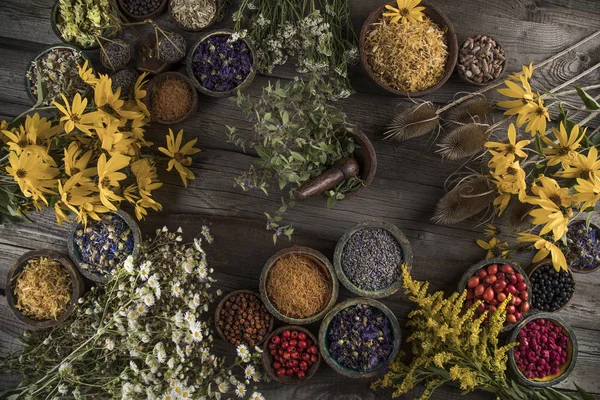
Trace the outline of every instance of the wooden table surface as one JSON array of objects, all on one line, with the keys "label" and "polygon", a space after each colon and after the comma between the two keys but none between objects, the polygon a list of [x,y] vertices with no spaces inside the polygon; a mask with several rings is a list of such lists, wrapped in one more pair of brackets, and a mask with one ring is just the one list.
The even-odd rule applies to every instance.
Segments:
[{"label": "wooden table surface", "polygon": [[[188,140],[196,136],[203,151],[194,157],[193,170],[197,178],[188,189],[182,188],[178,176],[160,173],[165,185],[156,194],[164,209],[162,214],[153,213],[141,226],[145,233],[167,224],[174,229],[181,225],[188,237],[194,236],[203,222],[211,225],[216,242],[209,252],[219,287],[226,292],[241,288],[258,289],[258,278],[264,262],[278,249],[295,244],[313,246],[332,258],[335,243],[345,230],[365,219],[384,219],[397,225],[409,237],[415,256],[414,273],[417,278],[431,280],[433,289],[454,290],[463,271],[485,255],[474,242],[483,235],[477,218],[451,227],[437,226],[430,221],[435,204],[444,193],[444,179],[462,163],[442,162],[426,136],[404,144],[382,141],[382,131],[396,109],[406,107],[412,103],[380,93],[357,66],[352,68],[352,81],[357,93],[339,104],[374,143],[379,165],[373,184],[359,196],[328,210],[323,199],[313,199],[298,205],[286,215],[298,232],[291,244],[284,239],[275,247],[265,229],[264,212],[279,208],[279,192],[268,198],[259,192],[244,193],[233,185],[234,178],[249,166],[252,156],[226,142],[225,125],[235,125],[247,130],[243,116],[232,101],[201,96],[197,113],[175,129],[184,128]],[[522,64],[542,61],[581,39],[600,29],[600,0],[433,0],[453,23],[460,43],[468,35],[483,33],[495,36],[505,48],[509,71],[519,70]],[[0,5],[0,118],[9,119],[32,106],[23,86],[23,74],[30,60],[47,45],[59,42],[51,29],[50,12],[54,0],[3,0]],[[573,381],[593,393],[600,394],[600,311],[600,272],[576,275],[577,291],[569,305],[558,314],[574,327],[579,341],[579,359],[571,377],[558,387],[573,391]],[[66,252],[66,226],[58,227],[51,212],[31,214],[34,222],[0,227],[0,277],[4,277],[15,260],[29,249],[50,248]],[[263,387],[266,399],[364,399],[389,398],[389,392],[371,392],[366,381],[345,379],[323,364],[316,376],[306,384],[288,388],[274,383]],[[600,61],[600,39],[595,39],[536,72],[537,83],[549,88],[554,87]],[[17,339],[25,328],[11,313],[4,297],[5,281],[1,278],[0,286],[0,355],[20,349]],[[453,76],[445,86],[425,99],[441,104],[450,101],[457,92],[474,90]],[[358,33],[365,16],[383,0],[350,0],[352,19]],[[258,76],[246,92],[257,96],[269,80],[288,79],[296,75],[291,65],[276,70],[274,77]],[[402,293],[383,300],[395,312],[404,327],[412,305]],[[437,400],[462,398],[459,390],[444,387],[433,398]],[[163,145],[166,128],[153,125],[149,132],[151,140]],[[17,377],[0,377],[0,390],[17,385]],[[491,395],[477,392],[463,397],[467,399],[494,399]],[[598,83],[600,74],[596,71],[580,84]],[[233,350],[218,340],[218,349],[228,354]],[[518,258],[526,267],[532,255],[526,254]],[[169,19],[165,14],[158,22],[169,28]],[[190,45],[200,34],[185,34]],[[231,9],[225,21],[217,27],[230,26]],[[342,288],[339,301],[351,296]],[[316,334],[317,324],[310,327]]]}]

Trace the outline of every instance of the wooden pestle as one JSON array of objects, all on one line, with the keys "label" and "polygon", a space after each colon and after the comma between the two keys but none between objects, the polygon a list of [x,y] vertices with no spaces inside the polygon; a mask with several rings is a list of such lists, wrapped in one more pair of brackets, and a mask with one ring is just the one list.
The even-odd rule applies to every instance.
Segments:
[{"label": "wooden pestle", "polygon": [[358,174],[360,168],[358,162],[352,158],[342,158],[335,163],[332,167],[325,171],[319,176],[301,186],[295,193],[296,199],[303,200],[322,193],[333,188],[341,182],[349,178]]}]

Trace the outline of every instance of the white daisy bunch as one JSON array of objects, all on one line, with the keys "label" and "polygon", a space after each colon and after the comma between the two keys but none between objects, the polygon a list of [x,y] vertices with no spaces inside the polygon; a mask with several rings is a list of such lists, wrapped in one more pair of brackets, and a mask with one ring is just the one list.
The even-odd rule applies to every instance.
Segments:
[{"label": "white daisy bunch", "polygon": [[256,383],[262,379],[257,369],[260,361],[260,349],[238,348],[236,360],[230,365],[213,353],[213,335],[207,314],[210,305],[221,292],[213,290],[212,269],[208,265],[203,245],[214,241],[207,226],[203,228],[199,236],[191,244],[183,244],[181,229],[171,233],[166,227],[157,231],[154,238],[144,243],[137,259],[128,258],[104,287],[94,287],[80,300],[72,318],[50,332],[37,332],[30,336],[28,345],[22,353],[8,358],[2,366],[4,371],[24,374],[29,384],[19,387],[15,399],[64,398],[161,399],[159,400],[240,398],[265,399],[256,390]]}]

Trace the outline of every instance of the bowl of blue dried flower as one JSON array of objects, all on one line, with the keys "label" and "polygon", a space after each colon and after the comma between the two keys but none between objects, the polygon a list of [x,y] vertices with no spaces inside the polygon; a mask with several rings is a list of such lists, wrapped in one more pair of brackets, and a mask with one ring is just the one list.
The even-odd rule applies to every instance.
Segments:
[{"label": "bowl of blue dried flower", "polygon": [[402,287],[401,268],[403,264],[411,266],[413,262],[413,253],[409,242],[405,235],[394,225],[385,221],[375,220],[367,220],[356,225],[347,230],[339,240],[335,249],[333,263],[336,274],[343,286],[356,295],[372,298],[382,298],[392,295]]},{"label": "bowl of blue dried flower", "polygon": [[248,38],[235,37],[237,34],[229,30],[218,30],[206,34],[191,48],[186,60],[186,71],[198,91],[206,95],[214,97],[230,97],[249,86],[256,74],[256,51]]},{"label": "bowl of blue dried flower", "polygon": [[129,255],[136,259],[142,239],[140,230],[134,219],[128,214],[120,209],[102,214],[99,221],[92,220],[88,221],[86,226],[76,222],[72,225],[67,245],[70,258],[84,277],[94,282],[103,283],[107,282],[116,269],[123,264]]},{"label": "bowl of blue dried flower", "polygon": [[401,333],[399,323],[392,311],[382,303],[376,300],[362,297],[349,299],[339,304],[331,310],[323,320],[320,327],[318,340],[321,355],[334,371],[349,378],[373,378],[383,371],[397,356],[401,342]]}]

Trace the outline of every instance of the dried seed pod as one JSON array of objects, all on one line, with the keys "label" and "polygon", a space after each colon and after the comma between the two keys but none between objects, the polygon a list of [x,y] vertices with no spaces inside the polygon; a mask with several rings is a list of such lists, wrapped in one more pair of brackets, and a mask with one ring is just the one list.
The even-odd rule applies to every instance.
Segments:
[{"label": "dried seed pod", "polygon": [[432,221],[441,225],[449,225],[458,223],[477,214],[489,207],[495,196],[495,192],[491,187],[488,177],[481,175],[477,175],[460,183],[438,201]]},{"label": "dried seed pod", "polygon": [[527,203],[523,203],[515,199],[510,202],[503,214],[503,221],[506,228],[506,233],[515,233],[524,231],[531,227],[532,222],[532,218],[529,213],[535,206]]},{"label": "dried seed pod", "polygon": [[442,155],[442,157],[451,160],[456,160],[466,158],[476,154],[484,149],[484,145],[490,134],[488,125],[482,124],[470,123],[456,128],[443,138],[438,145],[439,148],[436,152]]},{"label": "dried seed pod", "polygon": [[488,102],[486,98],[482,96],[478,96],[452,108],[447,112],[446,119],[451,123],[460,124],[460,125],[472,123],[478,123],[483,124],[487,123],[489,115],[491,114],[492,106],[490,102]]},{"label": "dried seed pod", "polygon": [[430,102],[426,102],[414,106],[395,115],[387,130],[384,133],[384,139],[392,139],[402,141],[418,137],[434,130],[440,127],[439,117],[435,106]]}]

